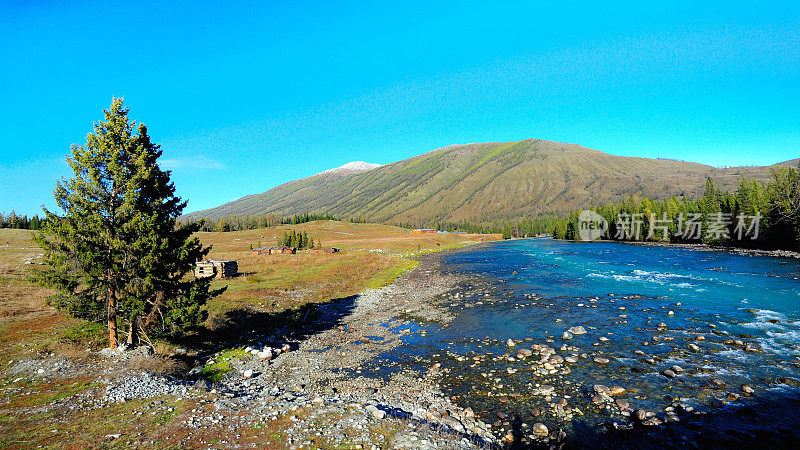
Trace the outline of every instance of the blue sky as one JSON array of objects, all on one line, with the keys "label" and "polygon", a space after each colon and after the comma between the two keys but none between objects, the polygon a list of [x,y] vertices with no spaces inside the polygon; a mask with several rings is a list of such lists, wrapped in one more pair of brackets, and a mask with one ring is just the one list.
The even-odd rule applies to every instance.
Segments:
[{"label": "blue sky", "polygon": [[71,174],[64,160],[71,143],[81,143],[113,96],[124,96],[134,119],[144,122],[164,151],[162,166],[170,169],[179,194],[190,201],[186,212],[207,208],[354,160],[388,163],[451,144],[538,138],[575,143],[618,155],[675,158],[715,165],[766,165],[800,156],[800,2],[594,2],[471,1],[289,2],[73,2],[4,0],[0,16],[0,211],[32,214],[53,205],[52,190],[57,179]]}]

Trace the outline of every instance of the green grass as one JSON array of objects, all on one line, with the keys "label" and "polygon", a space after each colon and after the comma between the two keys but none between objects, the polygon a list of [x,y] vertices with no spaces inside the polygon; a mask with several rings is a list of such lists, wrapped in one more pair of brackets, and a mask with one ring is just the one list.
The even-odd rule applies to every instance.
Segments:
[{"label": "green grass", "polygon": [[66,326],[61,330],[57,338],[59,342],[80,345],[94,344],[95,345],[106,340],[108,331],[106,327],[100,324],[86,321],[77,321]]},{"label": "green grass", "polygon": [[219,352],[212,357],[214,364],[207,364],[202,368],[201,373],[202,376],[211,381],[220,381],[231,369],[230,364],[231,360],[243,358],[246,356],[244,349],[236,349],[228,349]]},{"label": "green grass", "polygon": [[49,380],[38,378],[26,378],[13,382],[17,378],[11,377],[4,377],[2,384],[6,393],[13,392],[8,398],[8,402],[0,402],[0,408],[31,408],[52,403],[88,390],[99,385],[98,383],[81,380]]},{"label": "green grass", "polygon": [[400,276],[404,273],[415,268],[419,265],[419,261],[407,260],[398,260],[397,264],[375,275],[366,285],[367,288],[379,289],[392,283]]}]

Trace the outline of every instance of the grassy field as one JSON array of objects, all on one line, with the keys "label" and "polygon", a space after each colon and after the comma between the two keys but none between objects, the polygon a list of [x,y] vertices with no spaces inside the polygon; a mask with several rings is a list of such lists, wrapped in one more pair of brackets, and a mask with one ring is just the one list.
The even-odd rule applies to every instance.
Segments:
[{"label": "grassy field", "polygon": [[[151,416],[148,412],[150,401],[133,401],[123,405],[63,411],[60,402],[73,395],[90,393],[98,387],[91,374],[79,373],[55,379],[42,380],[12,372],[16,362],[62,356],[73,361],[92,361],[91,352],[108,344],[104,326],[72,318],[46,305],[45,300],[50,292],[27,281],[25,273],[41,265],[41,250],[32,242],[30,231],[0,229],[0,448],[62,447],[67,441],[78,447],[121,446],[137,445],[153,441],[168,445],[193,445],[232,437],[194,434],[178,424],[186,411],[202,406],[168,397],[160,400],[175,404],[175,413],[168,416]],[[496,239],[500,236],[442,234],[413,236],[409,230],[381,225],[318,221],[298,225],[227,233],[199,233],[200,240],[214,247],[208,258],[238,260],[240,275],[230,279],[213,281],[216,287],[228,286],[228,291],[208,303],[209,317],[201,330],[187,336],[157,341],[157,349],[167,352],[178,346],[210,352],[226,349],[222,336],[244,332],[251,324],[241,319],[248,316],[263,329],[299,320],[307,309],[317,304],[388,284],[405,271],[415,267],[414,255]],[[324,246],[341,248],[339,253],[321,254],[311,251],[301,251],[293,255],[251,255],[250,246],[275,246],[278,236],[291,229],[305,231]],[[273,435],[281,421],[275,421],[266,429],[253,430],[251,438],[257,439]],[[225,369],[223,364],[209,368],[211,378],[221,376]],[[120,433],[127,437],[111,442],[103,436]],[[221,329],[229,334],[214,333]]]},{"label": "grassy field", "polygon": [[[417,254],[465,245],[499,237],[493,236],[442,234],[413,236],[409,230],[377,224],[358,224],[334,221],[316,221],[303,224],[236,232],[199,234],[202,241],[213,246],[209,259],[237,259],[241,276],[228,280],[218,280],[214,282],[215,287],[228,286],[228,290],[209,304],[210,326],[226,311],[244,306],[258,307],[273,312],[296,308],[310,302],[318,302],[353,295],[367,288],[378,288],[390,283],[399,275],[415,266],[416,262],[408,258]],[[330,254],[318,254],[314,251],[301,251],[293,255],[252,255],[249,250],[251,245],[255,247],[276,245],[278,236],[292,229],[306,232],[325,247],[339,248],[341,252]]]}]

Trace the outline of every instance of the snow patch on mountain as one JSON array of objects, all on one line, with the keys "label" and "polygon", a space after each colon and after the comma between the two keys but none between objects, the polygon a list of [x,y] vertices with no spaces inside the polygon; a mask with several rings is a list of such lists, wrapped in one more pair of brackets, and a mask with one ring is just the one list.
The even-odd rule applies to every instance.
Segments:
[{"label": "snow patch on mountain", "polygon": [[371,170],[382,166],[382,164],[377,164],[369,163],[361,161],[352,161],[354,162],[349,162],[341,166],[320,172],[321,174],[330,173],[334,173],[346,171],[357,171],[362,172]]}]

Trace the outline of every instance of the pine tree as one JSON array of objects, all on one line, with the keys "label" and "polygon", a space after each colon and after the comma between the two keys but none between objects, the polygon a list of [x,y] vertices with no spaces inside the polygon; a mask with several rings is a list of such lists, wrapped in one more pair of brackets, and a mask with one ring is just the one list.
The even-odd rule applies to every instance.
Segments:
[{"label": "pine tree", "polygon": [[35,240],[43,249],[50,268],[32,274],[33,281],[57,291],[48,300],[57,307],[76,316],[98,321],[107,320],[111,347],[118,345],[117,316],[125,320],[129,331],[129,341],[136,343],[136,331],[147,328],[174,332],[198,323],[203,319],[202,305],[223,290],[210,291],[210,280],[186,277],[196,261],[209,253],[192,234],[202,226],[202,222],[181,226],[175,221],[187,204],[174,194],[168,171],[162,171],[156,162],[162,153],[157,145],[151,142],[145,126],[131,121],[121,99],[115,98],[103,121],[95,123],[93,133],[88,134],[86,146],[72,145],[72,155],[67,160],[75,176],[57,183],[54,195],[63,217],[45,209],[46,219]]}]

